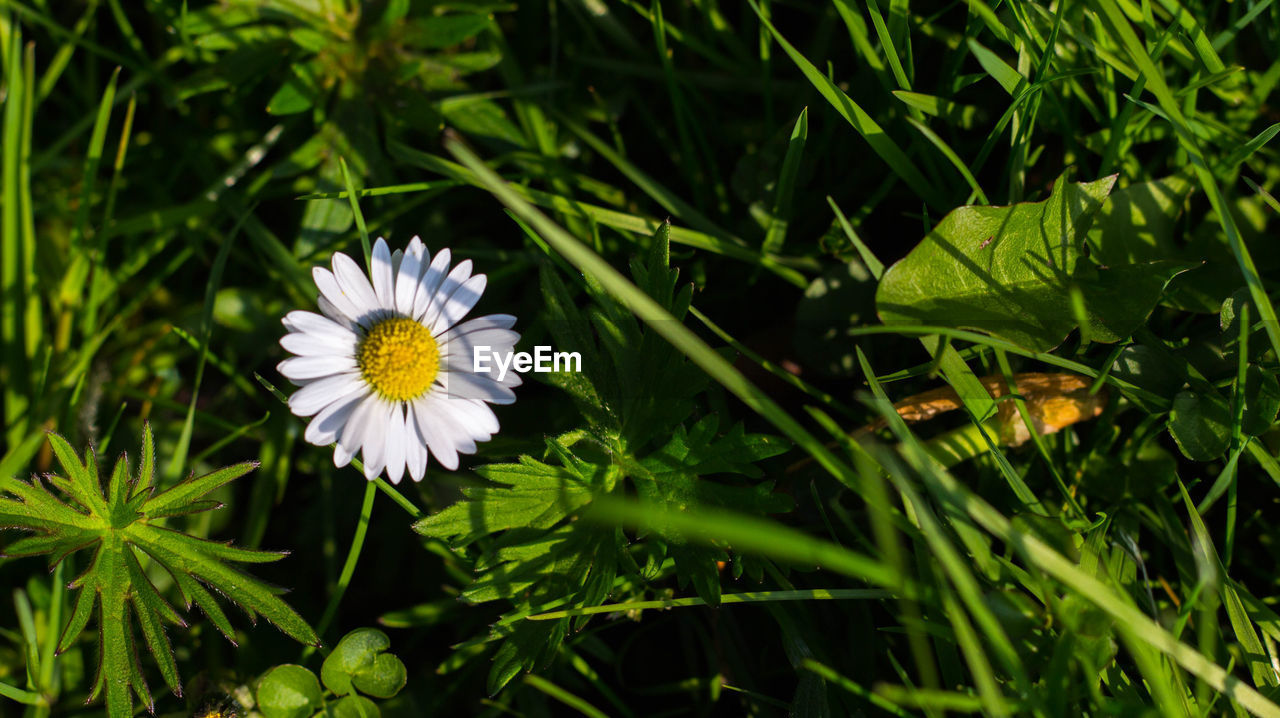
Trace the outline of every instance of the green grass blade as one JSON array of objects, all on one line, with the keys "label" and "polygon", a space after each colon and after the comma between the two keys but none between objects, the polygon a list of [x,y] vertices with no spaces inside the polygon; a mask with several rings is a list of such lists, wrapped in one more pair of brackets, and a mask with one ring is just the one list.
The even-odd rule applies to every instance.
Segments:
[{"label": "green grass blade", "polygon": [[371,247],[368,229],[357,199],[358,193],[352,181],[345,158],[339,158],[339,163],[346,191],[346,196],[350,204],[358,230],[365,261],[365,266],[371,268]]},{"label": "green grass blade", "polygon": [[840,115],[845,118],[885,162],[891,171],[898,175],[905,183],[931,206],[941,211],[951,210],[951,205],[944,196],[920,171],[905,153],[863,109],[812,64],[794,47],[779,32],[763,15],[754,0],[748,1],[778,42],[809,81]]},{"label": "green grass blade", "polygon": [[[1182,146],[1188,154],[1193,168],[1220,222],[1243,275],[1251,297],[1261,316],[1273,350],[1280,356],[1280,323],[1251,255],[1241,236],[1227,198],[1220,189],[1196,138],[1182,112],[1181,107],[1160,71],[1114,0],[1090,0],[1107,30],[1126,50],[1142,74],[1176,132]],[[1222,70],[1220,66],[1210,67],[1211,71]],[[1185,19],[1195,21],[1184,14]]]},{"label": "green grass blade", "polygon": [[763,250],[767,253],[777,253],[785,241],[787,229],[790,222],[795,185],[805,144],[808,136],[808,109],[804,108],[794,126],[775,189],[772,217],[763,245]]},{"label": "green grass blade", "polygon": [[857,487],[850,467],[845,465],[766,394],[749,381],[724,358],[694,334],[647,294],[625,278],[602,258],[530,205],[460,142],[449,140],[446,146],[497,198],[514,211],[575,267],[594,279],[633,313],[731,392],[812,455],[818,462],[850,487]]}]

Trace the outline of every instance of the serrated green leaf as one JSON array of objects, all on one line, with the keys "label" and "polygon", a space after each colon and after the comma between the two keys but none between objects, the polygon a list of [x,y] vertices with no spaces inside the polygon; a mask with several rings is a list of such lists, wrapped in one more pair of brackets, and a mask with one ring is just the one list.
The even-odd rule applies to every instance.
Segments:
[{"label": "serrated green leaf", "polygon": [[[157,520],[176,511],[191,512],[210,506],[197,499],[251,470],[257,464],[241,464],[189,479],[160,494],[151,496],[155,463],[153,438],[146,426],[138,475],[131,477],[125,456],[115,464],[104,495],[93,451],[86,451],[83,463],[65,439],[50,433],[50,443],[67,477],[52,476],[49,481],[84,511],[58,499],[37,482],[11,481],[7,491],[19,500],[0,498],[0,524],[32,531],[34,535],[16,541],[13,548],[31,554],[49,554],[55,562],[81,549],[93,550],[93,562],[69,587],[80,592],[57,644],[58,653],[73,647],[98,606],[99,667],[90,695],[91,701],[105,693],[108,716],[126,718],[132,714],[132,694],[151,711],[153,702],[138,659],[137,644],[145,645],[154,657],[167,686],[177,695],[181,687],[176,661],[163,627],[164,621],[185,627],[186,621],[164,598],[148,576],[144,562],[157,562],[176,582],[188,609],[194,600],[223,634],[232,639],[231,625],[201,581],[240,605],[251,617],[260,613],[294,639],[313,645],[319,641],[311,627],[262,582],[230,567],[227,563],[277,561],[283,554],[244,549],[192,536],[159,525]],[[131,615],[135,618],[143,640],[136,640]]]},{"label": "serrated green leaf", "polygon": [[87,590],[82,590],[78,592],[72,614],[62,632],[56,652],[60,654],[74,645],[80,634],[87,625],[89,620],[92,615],[97,596],[95,591]]},{"label": "serrated green leaf", "polygon": [[188,479],[152,497],[144,503],[143,510],[150,516],[168,516],[176,508],[182,508],[201,498],[209,493],[257,468],[259,464],[253,461],[233,465],[216,470],[200,477]]},{"label": "serrated green leaf", "polygon": [[552,466],[523,456],[519,464],[492,464],[477,469],[477,473],[489,480],[506,486],[502,488],[467,488],[463,493],[467,499],[414,524],[413,529],[425,535],[450,540],[459,545],[464,545],[481,536],[513,528],[548,528],[591,500],[591,491],[576,475],[562,467]]},{"label": "serrated green leaf", "polygon": [[505,640],[495,655],[486,683],[486,690],[489,695],[494,695],[522,671],[529,671],[541,664],[546,656],[548,646],[558,646],[563,637],[568,623],[567,618],[555,621],[539,622],[524,622],[517,625],[514,630]]}]

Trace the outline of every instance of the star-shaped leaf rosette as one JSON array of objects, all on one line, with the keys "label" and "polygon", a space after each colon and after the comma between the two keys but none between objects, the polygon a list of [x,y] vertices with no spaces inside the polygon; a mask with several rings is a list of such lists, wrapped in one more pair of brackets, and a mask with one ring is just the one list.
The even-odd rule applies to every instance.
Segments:
[{"label": "star-shaped leaf rosette", "polygon": [[26,530],[32,533],[7,545],[3,554],[12,557],[48,554],[54,566],[78,551],[90,551],[93,557],[87,568],[69,585],[78,591],[71,615],[62,631],[57,650],[61,653],[74,645],[96,611],[99,635],[99,665],[89,700],[95,700],[105,691],[109,716],[132,716],[132,692],[150,709],[153,703],[136,651],[134,620],[169,689],[181,696],[177,664],[163,624],[188,625],[180,612],[170,604],[147,572],[158,564],[172,579],[187,611],[194,603],[226,638],[235,643],[233,629],[214,594],[236,603],[252,618],[261,615],[289,636],[305,644],[318,645],[319,639],[307,622],[277,596],[278,590],[234,568],[232,563],[260,563],[280,560],[284,553],[245,549],[188,535],[165,525],[170,518],[219,508],[221,504],[205,496],[257,467],[256,461],[232,465],[161,490],[155,485],[155,447],[149,426],[144,429],[141,463],[133,474],[125,454],[117,461],[104,491],[94,450],[86,450],[83,462],[65,438],[51,433],[48,438],[64,475],[46,475],[45,480],[65,496],[66,501],[53,494],[38,477],[28,483],[12,479],[5,487],[11,496],[0,497],[0,527]]},{"label": "star-shaped leaf rosette", "polygon": [[342,468],[360,453],[366,477],[372,480],[384,472],[394,484],[407,472],[416,482],[425,476],[429,453],[446,469],[457,469],[460,454],[475,453],[477,443],[489,440],[500,426],[489,404],[510,404],[516,399],[512,388],[522,383],[515,371],[500,378],[496,366],[480,372],[473,365],[475,347],[485,347],[496,356],[512,352],[521,335],[512,330],[517,318],[503,313],[461,321],[477,304],[486,286],[486,275],[473,273],[470,259],[451,267],[451,250],[443,249],[432,258],[420,238],[414,237],[404,251],[391,252],[382,237],[376,240],[371,257],[372,281],[346,253],[334,253],[330,269],[313,268],[321,314],[294,310],[282,319],[289,332],[279,343],[296,356],[280,362],[278,371],[301,388],[288,399],[294,414],[312,418],[304,434],[307,442],[320,446],[334,445],[334,463]]}]

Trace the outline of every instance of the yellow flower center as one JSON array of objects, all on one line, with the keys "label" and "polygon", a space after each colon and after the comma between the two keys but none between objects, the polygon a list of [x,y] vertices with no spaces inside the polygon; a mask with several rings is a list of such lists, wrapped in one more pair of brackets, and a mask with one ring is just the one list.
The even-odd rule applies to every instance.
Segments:
[{"label": "yellow flower center", "polygon": [[423,395],[431,386],[439,370],[439,346],[429,330],[420,323],[406,317],[393,317],[379,321],[368,330],[357,347],[356,360],[364,378],[381,397],[396,401],[406,401]]}]

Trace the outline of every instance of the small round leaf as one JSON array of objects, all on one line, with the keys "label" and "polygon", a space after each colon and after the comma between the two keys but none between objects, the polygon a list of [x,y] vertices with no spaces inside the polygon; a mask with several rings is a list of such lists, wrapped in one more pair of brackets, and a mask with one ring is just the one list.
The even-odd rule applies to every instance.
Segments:
[{"label": "small round leaf", "polygon": [[1167,423],[1168,430],[1185,456],[1193,461],[1209,461],[1217,458],[1225,452],[1230,442],[1232,417],[1230,408],[1220,396],[1183,390],[1176,395]]},{"label": "small round leaf", "polygon": [[331,706],[330,711],[333,718],[380,718],[380,711],[376,704],[367,698],[356,695],[350,695],[341,699]]},{"label": "small round leaf", "polygon": [[353,683],[356,689],[365,694],[379,698],[391,698],[403,688],[407,681],[407,674],[406,667],[400,659],[390,653],[384,653],[376,656],[373,666],[368,671],[357,673],[353,678]]},{"label": "small round leaf", "polygon": [[322,706],[320,682],[311,671],[299,665],[286,664],[272,668],[263,676],[258,685],[257,692],[258,710],[267,718],[306,718]]}]

